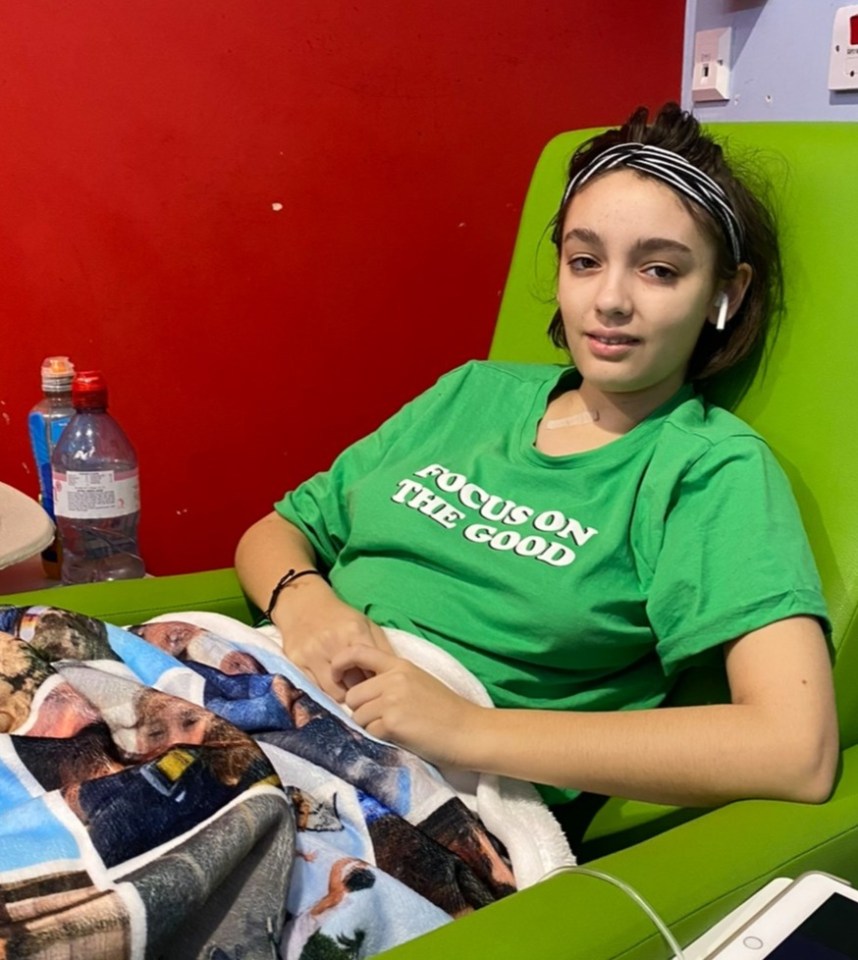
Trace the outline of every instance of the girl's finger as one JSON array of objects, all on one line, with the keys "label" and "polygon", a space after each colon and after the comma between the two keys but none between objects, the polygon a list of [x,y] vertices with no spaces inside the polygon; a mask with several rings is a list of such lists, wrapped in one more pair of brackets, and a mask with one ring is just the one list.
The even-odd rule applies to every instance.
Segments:
[{"label": "girl's finger", "polygon": [[397,659],[394,655],[375,647],[364,644],[355,644],[340,651],[332,658],[331,671],[337,682],[342,682],[345,673],[356,668],[367,673],[378,674],[391,667]]}]

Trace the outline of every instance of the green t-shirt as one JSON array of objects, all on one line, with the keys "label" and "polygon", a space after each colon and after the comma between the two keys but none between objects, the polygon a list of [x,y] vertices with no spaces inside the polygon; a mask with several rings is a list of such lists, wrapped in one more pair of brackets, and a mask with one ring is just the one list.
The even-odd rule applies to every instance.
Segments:
[{"label": "green t-shirt", "polygon": [[729,412],[705,403],[688,385],[626,435],[594,451],[553,458],[534,449],[536,430],[551,393],[563,376],[574,386],[576,373],[556,366],[473,362],[451,372],[370,435],[347,449],[332,465],[285,496],[275,508],[307,535],[338,596],[376,622],[418,634],[448,651],[483,681],[496,706],[604,710],[650,707],[661,703],[678,671],[724,642],[779,619],[804,613],[825,619],[826,612],[815,567],[787,479],[763,439]]}]

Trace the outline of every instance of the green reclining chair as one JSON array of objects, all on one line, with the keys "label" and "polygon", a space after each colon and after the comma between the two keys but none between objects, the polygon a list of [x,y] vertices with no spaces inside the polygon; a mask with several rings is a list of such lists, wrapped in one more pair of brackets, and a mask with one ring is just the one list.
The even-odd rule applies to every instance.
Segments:
[{"label": "green reclining chair", "polygon": [[[577,851],[587,865],[630,883],[664,918],[681,944],[688,944],[773,878],[819,868],[858,883],[858,685],[853,664],[858,658],[858,498],[855,494],[858,442],[849,424],[858,413],[858,382],[853,369],[858,312],[851,305],[851,285],[856,275],[854,228],[858,220],[858,197],[852,188],[858,155],[858,125],[826,123],[751,123],[711,126],[732,154],[750,152],[768,169],[779,198],[787,280],[787,317],[767,364],[738,402],[736,410],[768,439],[792,481],[816,555],[830,608],[837,657],[835,669],[842,743],[842,762],[832,799],[819,806],[757,800],[737,802],[712,811],[686,810],[612,799],[599,809]],[[646,915],[619,890],[586,876],[565,873],[387,953],[391,960],[435,960],[439,957],[542,957],[569,960],[663,960],[670,952]],[[491,353],[494,359],[536,361],[560,359],[543,334],[553,311],[554,256],[547,229],[563,187],[567,159],[577,144],[596,131],[586,130],[560,135],[549,143],[538,162],[527,198]],[[174,577],[74,587],[1,598],[15,604],[52,603],[122,624],[173,610],[214,610],[249,622],[253,613],[230,569]],[[683,682],[682,699],[711,698],[718,684],[697,685],[691,677]]]}]

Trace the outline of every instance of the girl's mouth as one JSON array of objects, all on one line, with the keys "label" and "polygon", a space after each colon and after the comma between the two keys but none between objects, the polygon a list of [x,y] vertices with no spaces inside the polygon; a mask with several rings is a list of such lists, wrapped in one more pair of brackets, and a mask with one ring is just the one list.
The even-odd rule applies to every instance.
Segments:
[{"label": "girl's mouth", "polygon": [[618,335],[606,336],[587,333],[586,336],[603,344],[610,345],[627,345],[634,344],[639,342],[639,338],[633,337],[626,335]]},{"label": "girl's mouth", "polygon": [[599,359],[613,360],[624,358],[642,341],[638,338],[623,334],[606,335],[587,333],[585,339],[592,355]]}]

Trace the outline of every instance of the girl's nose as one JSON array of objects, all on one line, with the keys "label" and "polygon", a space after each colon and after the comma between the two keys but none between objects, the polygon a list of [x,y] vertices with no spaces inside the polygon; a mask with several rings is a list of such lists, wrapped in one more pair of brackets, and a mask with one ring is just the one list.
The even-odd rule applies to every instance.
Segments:
[{"label": "girl's nose", "polygon": [[632,303],[625,277],[618,271],[606,271],[603,275],[601,284],[598,291],[595,303],[596,309],[601,316],[616,321],[630,317],[632,310]]}]

